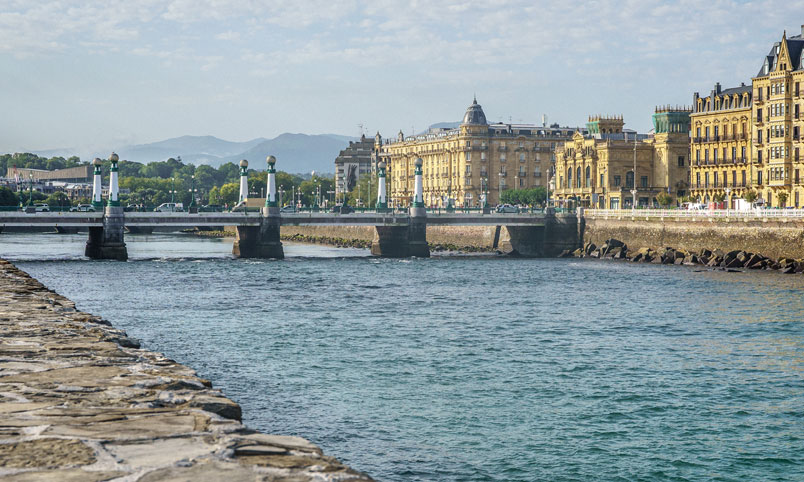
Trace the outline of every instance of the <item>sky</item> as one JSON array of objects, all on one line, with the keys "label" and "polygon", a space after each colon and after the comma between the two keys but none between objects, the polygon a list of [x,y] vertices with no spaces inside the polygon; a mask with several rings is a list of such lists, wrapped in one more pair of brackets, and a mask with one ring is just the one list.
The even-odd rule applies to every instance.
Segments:
[{"label": "sky", "polygon": [[288,132],[341,134],[350,136],[420,132],[433,123],[460,120],[475,94],[489,121],[540,123],[543,114],[562,125],[583,126],[590,114],[623,114],[627,128],[649,131],[655,105],[691,103],[693,92],[708,93],[717,80],[726,88],[748,82],[758,72],[764,57],[786,28],[788,35],[799,34],[804,20],[804,4],[801,0],[615,1],[562,2],[505,0],[371,1],[342,0],[276,1],[246,0],[112,0],[94,1],[0,0],[0,153],[72,147],[105,148],[160,140],[183,135],[212,135],[236,142]]}]

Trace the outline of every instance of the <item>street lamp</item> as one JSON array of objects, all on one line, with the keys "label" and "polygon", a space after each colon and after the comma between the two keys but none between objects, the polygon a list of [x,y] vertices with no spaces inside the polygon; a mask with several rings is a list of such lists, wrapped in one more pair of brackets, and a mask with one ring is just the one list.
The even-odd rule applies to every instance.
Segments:
[{"label": "street lamp", "polygon": [[33,176],[32,172],[29,172],[29,201],[28,206],[33,206]]},{"label": "street lamp", "polygon": [[175,177],[171,177],[172,184],[171,191],[171,204],[174,205],[175,201],[174,197],[175,193]]},{"label": "street lamp", "polygon": [[191,194],[191,198],[189,206],[188,206],[191,211],[196,208],[195,197],[196,193],[195,184],[195,178],[194,173],[191,177],[191,187],[190,192]]},{"label": "street lamp", "polygon": [[727,208],[726,206],[727,216],[729,215],[729,214],[731,202],[731,198],[730,195],[732,190],[730,187],[726,187],[725,190],[727,198]]}]

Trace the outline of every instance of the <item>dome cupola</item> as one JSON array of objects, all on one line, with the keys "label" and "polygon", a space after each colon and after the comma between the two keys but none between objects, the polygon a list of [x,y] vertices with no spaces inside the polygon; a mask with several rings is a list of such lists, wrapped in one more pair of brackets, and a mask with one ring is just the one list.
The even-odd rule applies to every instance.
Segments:
[{"label": "dome cupola", "polygon": [[488,125],[486,118],[481,106],[477,102],[475,97],[472,104],[467,109],[463,119],[462,125]]}]

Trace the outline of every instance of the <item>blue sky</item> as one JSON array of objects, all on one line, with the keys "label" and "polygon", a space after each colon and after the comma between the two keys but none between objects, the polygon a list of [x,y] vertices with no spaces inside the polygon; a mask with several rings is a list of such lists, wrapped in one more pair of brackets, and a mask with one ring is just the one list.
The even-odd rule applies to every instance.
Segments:
[{"label": "blue sky", "polygon": [[507,0],[374,1],[316,0],[295,2],[206,0],[43,1],[0,0],[0,152],[68,147],[108,148],[184,135],[213,135],[230,140],[272,137],[284,132],[359,134],[360,123],[369,134],[419,131],[433,123],[460,119],[475,93],[490,121],[540,122],[542,114],[563,125],[583,125],[589,114],[624,114],[627,127],[647,131],[655,104],[690,104],[693,91],[708,92],[717,80],[727,87],[750,81],[773,43],[786,31],[797,35],[804,20],[804,3],[777,0],[637,1],[547,2]]}]

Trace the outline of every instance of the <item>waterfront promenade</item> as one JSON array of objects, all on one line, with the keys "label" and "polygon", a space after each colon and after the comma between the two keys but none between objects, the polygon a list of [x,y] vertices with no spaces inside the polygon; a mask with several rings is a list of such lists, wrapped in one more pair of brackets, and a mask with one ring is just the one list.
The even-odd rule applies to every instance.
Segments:
[{"label": "waterfront promenade", "polygon": [[132,481],[172,480],[217,481],[293,480],[360,481],[372,479],[323,454],[317,446],[299,437],[261,434],[240,424],[241,407],[195,374],[193,370],[158,353],[138,348],[138,343],[96,316],[76,310],[73,301],[55,293],[7,261],[0,260],[0,458],[0,478],[7,480],[99,481],[121,478]]}]

